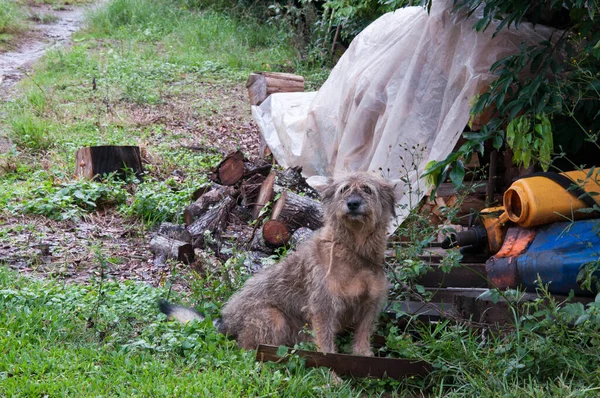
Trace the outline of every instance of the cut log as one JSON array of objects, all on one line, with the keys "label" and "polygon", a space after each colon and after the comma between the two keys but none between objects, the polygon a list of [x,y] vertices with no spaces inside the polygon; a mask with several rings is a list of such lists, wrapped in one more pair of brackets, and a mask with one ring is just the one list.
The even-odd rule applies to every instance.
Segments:
[{"label": "cut log", "polygon": [[270,94],[282,92],[304,92],[304,78],[301,76],[286,73],[266,72],[259,72],[257,73],[251,73],[246,84],[251,105],[260,105]]},{"label": "cut log", "polygon": [[264,239],[263,234],[262,226],[257,228],[252,237],[252,240],[250,244],[250,251],[256,253],[263,253],[264,256],[268,256],[274,253],[273,247],[267,245]]},{"label": "cut log", "polygon": [[243,176],[244,179],[247,179],[257,174],[266,177],[270,173],[272,168],[272,164],[263,162],[259,163],[249,162],[251,161],[245,161],[245,170]]},{"label": "cut log", "polygon": [[241,203],[244,206],[249,208],[255,205],[262,185],[265,180],[264,176],[260,174],[255,174],[247,180],[243,182],[240,188],[240,194],[242,198]]},{"label": "cut log", "polygon": [[294,231],[301,227],[306,227],[315,230],[321,228],[323,224],[323,212],[321,203],[306,196],[299,195],[290,191],[286,191],[279,199],[275,207],[281,207],[280,212],[278,209],[277,219],[284,222],[290,231]]},{"label": "cut log", "polygon": [[194,247],[202,247],[204,244],[204,233],[207,231],[218,239],[227,226],[230,213],[237,201],[231,196],[225,196],[220,202],[200,216],[200,217],[187,227],[192,237]]},{"label": "cut log", "polygon": [[126,170],[131,170],[139,177],[143,172],[142,160],[139,146],[95,146],[93,147],[86,147],[79,149],[76,153],[76,175],[89,179],[100,178],[106,174],[117,172],[117,175],[124,176]]},{"label": "cut log", "polygon": [[262,227],[262,235],[266,245],[275,248],[280,247],[284,245],[289,241],[290,237],[290,233],[285,223],[281,221],[277,220],[268,220]]},{"label": "cut log", "polygon": [[212,189],[214,185],[210,183],[203,185],[197,189],[192,193],[192,202],[194,202],[198,200],[201,196],[208,192]]},{"label": "cut log", "polygon": [[197,219],[207,212],[210,208],[212,206],[218,203],[226,196],[230,196],[235,197],[237,192],[233,187],[229,187],[213,184],[212,189],[202,195],[193,203],[186,207],[183,213],[184,223],[188,226],[192,224]]},{"label": "cut log", "polygon": [[180,241],[187,243],[191,243],[191,235],[187,230],[185,225],[174,224],[165,222],[160,225],[158,232],[159,235],[172,239]]},{"label": "cut log", "polygon": [[310,229],[305,227],[301,227],[301,228],[296,229],[290,238],[289,242],[288,242],[291,247],[297,247],[311,237],[314,233],[314,231]]},{"label": "cut log", "polygon": [[260,270],[264,266],[263,261],[270,255],[261,251],[251,251],[247,252],[244,261],[244,265],[250,272],[254,273]]},{"label": "cut log", "polygon": [[278,173],[276,180],[276,185],[286,188],[294,192],[300,192],[305,193],[314,198],[319,196],[316,190],[307,184],[305,179],[302,175],[302,167],[298,166],[296,167],[287,168],[283,171]]},{"label": "cut log", "polygon": [[273,220],[277,220],[280,215],[287,200],[288,191],[283,191],[285,192],[282,192],[279,198],[275,201],[270,219]]},{"label": "cut log", "polygon": [[264,181],[261,186],[252,214],[253,218],[256,219],[259,217],[261,211],[268,202],[272,199],[274,190],[274,184],[276,175],[275,172],[271,172]]},{"label": "cut log", "polygon": [[194,261],[194,250],[191,244],[173,239],[168,238],[160,235],[156,235],[151,239],[150,246],[151,250],[156,256],[158,261],[164,261],[164,259],[173,259],[188,264]]},{"label": "cut log", "polygon": [[225,156],[215,169],[211,177],[214,180],[224,185],[230,186],[236,184],[243,177],[245,170],[244,157],[243,153],[239,151],[235,151]]}]

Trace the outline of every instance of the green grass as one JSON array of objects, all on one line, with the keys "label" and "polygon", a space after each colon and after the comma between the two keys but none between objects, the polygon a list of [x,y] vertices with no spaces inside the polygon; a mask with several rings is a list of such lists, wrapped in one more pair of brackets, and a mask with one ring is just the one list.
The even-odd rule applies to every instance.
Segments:
[{"label": "green grass", "polygon": [[234,342],[217,333],[209,321],[182,326],[165,320],[156,307],[156,300],[167,291],[133,283],[118,284],[109,282],[87,286],[69,285],[52,281],[41,281],[18,277],[2,267],[0,271],[0,396],[15,397],[38,396],[153,396],[228,396],[359,396],[347,383],[332,385],[329,373],[323,370],[307,370],[293,362],[288,366],[254,363],[254,353],[238,350]]},{"label": "green grass", "polygon": [[19,33],[23,31],[26,27],[25,20],[25,13],[13,0],[0,0],[0,42],[8,40],[10,34]]}]

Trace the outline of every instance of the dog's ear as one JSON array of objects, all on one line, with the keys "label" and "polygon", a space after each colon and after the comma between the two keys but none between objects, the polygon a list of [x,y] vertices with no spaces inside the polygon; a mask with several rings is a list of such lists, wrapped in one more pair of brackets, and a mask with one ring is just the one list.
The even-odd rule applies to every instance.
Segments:
[{"label": "dog's ear", "polygon": [[385,181],[380,183],[380,193],[382,202],[384,206],[390,213],[394,217],[396,217],[396,204],[395,185]]},{"label": "dog's ear", "polygon": [[323,202],[330,202],[333,198],[337,189],[337,184],[335,184],[333,179],[329,178],[327,180],[327,184],[325,189],[321,191],[321,197]]}]

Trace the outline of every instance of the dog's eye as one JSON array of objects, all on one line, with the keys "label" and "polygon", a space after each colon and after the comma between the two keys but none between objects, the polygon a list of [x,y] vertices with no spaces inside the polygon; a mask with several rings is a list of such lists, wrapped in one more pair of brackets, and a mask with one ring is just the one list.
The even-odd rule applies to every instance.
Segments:
[{"label": "dog's eye", "polygon": [[373,193],[372,192],[371,188],[367,186],[363,186],[362,188],[363,192],[364,192],[369,195]]},{"label": "dog's eye", "polygon": [[350,187],[349,185],[345,185],[345,186],[341,188],[340,192],[343,193],[345,193],[349,191]]}]

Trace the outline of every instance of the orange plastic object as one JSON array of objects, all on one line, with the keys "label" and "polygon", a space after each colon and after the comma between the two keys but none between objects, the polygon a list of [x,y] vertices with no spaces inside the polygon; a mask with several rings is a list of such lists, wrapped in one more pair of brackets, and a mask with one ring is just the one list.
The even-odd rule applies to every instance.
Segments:
[{"label": "orange plastic object", "polygon": [[[526,178],[515,181],[505,192],[503,198],[504,205],[509,219],[523,227],[529,227],[556,222],[598,217],[598,213],[585,213],[576,211],[587,207],[585,203],[552,180],[542,176]],[[592,178],[586,179],[588,170],[574,171],[560,174],[565,175],[589,193],[594,192],[600,194],[600,183],[597,173],[593,173]],[[600,196],[593,195],[594,200],[600,205]]]},{"label": "orange plastic object", "polygon": [[503,206],[484,209],[479,213],[487,233],[488,241],[488,246],[492,254],[498,252],[502,246],[506,233],[507,228],[508,216]]}]

